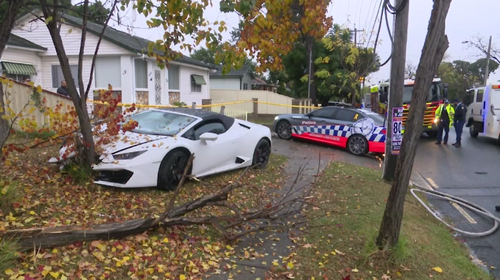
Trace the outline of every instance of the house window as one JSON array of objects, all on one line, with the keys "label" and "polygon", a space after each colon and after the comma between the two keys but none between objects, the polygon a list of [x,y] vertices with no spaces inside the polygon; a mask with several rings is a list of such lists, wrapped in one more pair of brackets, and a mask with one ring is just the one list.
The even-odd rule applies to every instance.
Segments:
[{"label": "house window", "polygon": [[243,90],[248,90],[248,85],[249,84],[245,83],[243,85]]},{"label": "house window", "polygon": [[191,92],[201,92],[202,86],[202,85],[206,85],[206,83],[204,77],[200,75],[191,75]]},{"label": "house window", "polygon": [[147,61],[146,61],[142,59],[136,59],[134,65],[135,63],[135,88],[140,88],[144,89],[148,88],[147,71]]},{"label": "house window", "polygon": [[180,90],[180,75],[179,66],[177,65],[169,65],[168,70],[168,75],[169,89],[172,90]]},{"label": "house window", "polygon": [[[51,66],[52,80],[52,87],[55,88],[59,88],[61,85],[61,83],[64,79],[65,81],[61,66],[59,65],[53,65]],[[70,71],[72,76],[75,83],[76,88],[78,89],[79,80],[78,79],[78,65],[70,65]]]},{"label": "house window", "polygon": [[120,57],[97,57],[95,64],[95,80],[96,88],[100,88],[107,89],[109,84],[114,88],[121,88],[121,66]]}]

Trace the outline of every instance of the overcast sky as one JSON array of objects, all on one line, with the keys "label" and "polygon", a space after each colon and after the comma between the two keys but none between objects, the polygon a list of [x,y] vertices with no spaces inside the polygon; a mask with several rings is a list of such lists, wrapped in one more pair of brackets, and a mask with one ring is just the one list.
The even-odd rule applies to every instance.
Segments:
[{"label": "overcast sky", "polygon": [[[450,42],[450,46],[447,52],[448,60],[462,60],[473,61],[482,57],[482,53],[475,48],[462,44],[462,42],[481,35],[486,41],[489,35],[493,36],[493,44],[500,46],[500,15],[500,0],[453,0],[450,9],[447,20],[446,32]],[[367,44],[367,40],[374,24],[376,12],[382,0],[331,0],[329,15],[333,16],[334,22],[350,28],[365,29],[365,35],[359,34],[358,41]],[[426,34],[433,2],[432,0],[410,0],[410,9],[407,54],[407,62],[417,65],[420,57]],[[117,28],[151,40],[161,39],[164,30],[156,29],[148,29],[146,25],[146,19],[142,16],[137,15],[134,22],[131,10],[127,10],[125,14],[122,14],[123,23],[130,26],[114,26]],[[213,0],[214,6],[205,11],[205,16],[209,21],[224,20],[229,27],[236,27],[240,18],[234,14],[226,14],[219,11],[219,1]],[[384,22],[377,51],[383,62],[387,59],[391,51],[391,47],[387,29]],[[370,82],[375,83],[383,79],[388,79],[390,74],[390,62],[368,78]],[[490,82],[500,80],[500,70],[490,77]],[[392,31],[392,15],[389,15],[390,26]],[[229,39],[229,31],[224,38]],[[374,46],[372,41],[369,46]],[[394,4],[396,0],[390,0]],[[376,37],[374,33],[372,40]]]}]

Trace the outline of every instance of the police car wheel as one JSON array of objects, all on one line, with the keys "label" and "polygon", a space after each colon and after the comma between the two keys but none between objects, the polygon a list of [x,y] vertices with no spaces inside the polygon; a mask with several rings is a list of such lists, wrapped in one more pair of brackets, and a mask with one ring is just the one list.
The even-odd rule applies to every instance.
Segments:
[{"label": "police car wheel", "polygon": [[282,121],[277,124],[276,131],[279,138],[289,140],[291,137],[291,124],[287,121]]},{"label": "police car wheel", "polygon": [[368,149],[368,143],[366,139],[366,138],[361,135],[354,135],[349,138],[349,139],[347,143],[347,147],[350,153],[359,156],[367,153]]}]

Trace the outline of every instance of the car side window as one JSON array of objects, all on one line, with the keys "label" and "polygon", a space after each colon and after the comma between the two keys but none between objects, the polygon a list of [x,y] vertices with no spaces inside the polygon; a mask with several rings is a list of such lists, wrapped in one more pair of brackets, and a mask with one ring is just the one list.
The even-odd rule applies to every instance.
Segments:
[{"label": "car side window", "polygon": [[188,132],[187,138],[191,140],[199,140],[201,135],[204,133],[209,132],[217,134],[221,134],[225,132],[226,132],[226,130],[223,124],[219,122],[212,122],[201,125],[200,127],[196,128],[192,131]]},{"label": "car side window", "polygon": [[342,121],[351,122],[355,122],[361,118],[364,118],[357,112],[352,110],[340,109],[337,113],[335,119]]},{"label": "car side window", "polygon": [[322,108],[324,109],[319,109],[310,113],[311,117],[320,118],[327,118],[332,119],[336,109],[330,108]]},{"label": "car side window", "polygon": [[482,102],[483,100],[483,96],[484,90],[480,89],[482,90],[478,90],[476,97],[476,102]]}]

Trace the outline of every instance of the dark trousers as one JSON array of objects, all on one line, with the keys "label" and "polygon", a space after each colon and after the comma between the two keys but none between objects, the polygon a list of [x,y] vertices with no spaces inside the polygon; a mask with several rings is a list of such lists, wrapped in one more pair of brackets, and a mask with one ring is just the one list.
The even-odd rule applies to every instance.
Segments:
[{"label": "dark trousers", "polygon": [[445,133],[444,137],[444,141],[442,142],[446,143],[448,142],[449,124],[449,122],[445,122],[441,121],[439,124],[438,129],[438,137],[437,142],[440,143],[443,139],[443,129]]},{"label": "dark trousers", "polygon": [[461,138],[463,130],[464,124],[465,124],[465,120],[459,120],[455,121],[454,125],[456,133],[456,141],[457,143],[461,143]]}]

